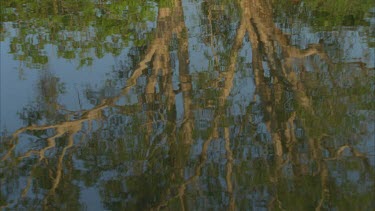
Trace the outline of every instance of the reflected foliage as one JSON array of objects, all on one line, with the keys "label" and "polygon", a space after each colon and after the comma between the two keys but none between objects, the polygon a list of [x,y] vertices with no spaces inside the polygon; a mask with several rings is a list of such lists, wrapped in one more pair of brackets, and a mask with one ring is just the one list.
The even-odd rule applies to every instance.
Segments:
[{"label": "reflected foliage", "polygon": [[[371,37],[365,17],[372,2],[364,1],[360,5],[350,1],[337,1],[341,8],[334,10],[332,3],[321,1],[294,1],[248,0],[228,1],[224,0],[190,1],[173,0],[169,1],[115,1],[111,2],[75,1],[46,1],[36,2],[12,1],[2,9],[3,26],[15,25],[7,29],[16,31],[15,35],[9,35],[7,39],[11,39],[11,54],[23,61],[35,57],[28,64],[42,64],[48,62],[48,56],[41,53],[47,44],[55,47],[64,59],[87,59],[85,52],[97,51],[92,60],[100,58],[107,54],[119,55],[126,49],[122,64],[109,75],[103,87],[86,87],[85,96],[91,103],[91,108],[73,111],[68,111],[58,97],[66,92],[65,83],[46,69],[40,73],[36,87],[38,99],[20,112],[20,118],[25,121],[25,126],[11,132],[4,131],[0,144],[0,207],[12,209],[62,209],[75,210],[88,209],[87,197],[98,197],[97,205],[109,210],[195,209],[232,210],[260,209],[283,210],[373,210],[375,166],[373,144],[374,132],[374,65],[365,50],[353,54],[347,46],[347,39],[355,40],[354,44],[374,50],[360,39]],[[283,22],[297,7],[301,12],[293,17],[304,25],[289,25]],[[345,19],[350,16],[355,20],[348,24]],[[301,33],[288,33],[297,27]],[[192,17],[191,8],[199,14]]]},{"label": "reflected foliage", "polygon": [[35,1],[13,0],[2,3],[1,16],[2,24],[5,33],[17,35],[11,37],[10,53],[14,55],[15,59],[25,62],[30,67],[37,68],[48,63],[48,54],[50,50],[48,46],[51,44],[57,49],[57,56],[70,60],[75,59],[79,60],[80,66],[91,65],[94,59],[101,58],[108,53],[118,55],[124,47],[131,45],[138,46],[142,46],[146,45],[151,36],[150,32],[153,28],[149,26],[155,21],[157,9],[155,6],[156,2],[144,1],[94,1],[90,0],[78,1],[67,0],[59,1]]},{"label": "reflected foliage", "polygon": [[[329,30],[336,29],[340,27],[357,26],[361,25],[367,26],[370,24],[368,20],[373,16],[371,9],[374,5],[373,1],[369,0],[350,1],[350,0],[327,1],[317,0],[308,1],[300,0],[275,0],[275,11],[282,19],[284,24],[302,21],[302,23],[307,23],[313,28],[317,30]],[[289,13],[286,11],[294,11],[293,13]]]}]

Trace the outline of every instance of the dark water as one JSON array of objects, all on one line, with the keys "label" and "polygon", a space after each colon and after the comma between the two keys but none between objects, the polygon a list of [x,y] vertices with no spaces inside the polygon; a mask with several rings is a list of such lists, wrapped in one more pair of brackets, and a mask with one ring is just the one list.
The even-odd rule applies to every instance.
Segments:
[{"label": "dark water", "polygon": [[349,1],[257,0],[129,0],[125,1],[59,0],[1,0],[1,83],[0,208],[12,210],[147,210],[155,209],[178,210],[375,210],[375,109],[374,104],[375,6],[372,0]]}]

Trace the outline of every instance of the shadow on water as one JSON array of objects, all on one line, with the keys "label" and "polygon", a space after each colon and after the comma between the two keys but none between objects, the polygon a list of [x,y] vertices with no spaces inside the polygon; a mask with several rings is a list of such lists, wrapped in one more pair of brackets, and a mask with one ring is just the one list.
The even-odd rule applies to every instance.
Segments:
[{"label": "shadow on water", "polygon": [[2,4],[1,55],[4,62],[1,66],[1,88],[0,207],[4,209],[137,210],[203,210],[207,209],[224,210],[371,210],[375,208],[375,173],[374,52],[373,38],[374,6],[372,1],[362,0],[357,3],[345,0],[336,2],[282,0],[278,1],[248,0],[227,1],[223,0],[190,1],[186,0],[142,1],[32,1],[12,0]]}]

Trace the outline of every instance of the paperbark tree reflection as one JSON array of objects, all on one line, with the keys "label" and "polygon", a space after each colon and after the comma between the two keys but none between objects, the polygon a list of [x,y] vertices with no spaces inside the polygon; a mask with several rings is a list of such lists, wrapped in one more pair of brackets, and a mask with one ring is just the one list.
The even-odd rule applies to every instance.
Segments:
[{"label": "paperbark tree reflection", "polygon": [[[274,22],[273,1],[249,0],[240,0],[236,2],[240,14],[233,38],[229,39],[230,35],[222,35],[230,50],[219,58],[218,39],[212,23],[221,19],[212,15],[212,8],[226,8],[208,0],[207,7],[209,33],[207,45],[212,49],[215,65],[226,64],[217,71],[217,77],[203,81],[211,86],[204,90],[196,90],[198,82],[194,81],[198,74],[190,71],[189,36],[181,0],[159,5],[153,40],[148,44],[139,62],[117,95],[106,97],[91,109],[74,112],[67,111],[57,102],[58,88],[53,86],[57,80],[52,74],[40,77],[40,96],[49,96],[40,103],[46,113],[47,124],[41,126],[30,120],[29,126],[20,129],[11,135],[8,141],[2,141],[5,150],[1,160],[9,171],[3,174],[8,182],[2,193],[6,192],[4,201],[14,207],[31,207],[49,209],[63,207],[81,209],[80,189],[97,186],[105,209],[182,209],[209,208],[234,210],[247,208],[302,209],[371,208],[372,184],[369,178],[375,176],[367,154],[356,148],[355,137],[349,137],[342,142],[337,132],[355,136],[353,131],[346,131],[345,124],[333,125],[344,122],[351,103],[339,105],[340,100],[330,99],[317,100],[314,92],[325,91],[329,85],[330,89],[323,98],[336,97],[334,93],[342,87],[335,71],[339,68],[346,70],[346,66],[358,68],[359,77],[363,82],[351,81],[352,86],[360,90],[370,82],[365,77],[371,69],[362,63],[354,64],[336,63],[331,60],[323,41],[303,49],[291,45],[289,38]],[[236,117],[229,110],[236,75],[240,70],[240,62],[242,58],[251,60],[251,69],[256,89],[253,101],[246,108],[247,112]],[[348,206],[339,201],[351,194],[333,178],[338,168],[339,159],[352,164],[357,171],[363,187],[352,187],[357,193],[355,206]],[[38,138],[36,147],[32,146],[21,149],[19,139],[23,134]],[[19,192],[20,198],[12,202],[8,197],[11,188],[17,187],[25,176],[27,182]],[[212,112],[206,127],[198,126],[195,112]],[[121,105],[121,98],[136,94],[137,103]],[[240,54],[246,42],[251,45],[251,58]],[[359,100],[357,109],[368,110],[368,100]],[[325,70],[320,66],[325,66],[328,75],[322,82],[315,78]],[[343,96],[355,102],[355,92]],[[202,95],[211,101],[206,104],[200,103]],[[363,96],[370,96],[371,89],[363,89]],[[211,148],[217,144],[224,146],[215,152]],[[306,71],[310,63],[315,71]],[[178,89],[174,85],[174,79],[178,78]],[[216,203],[203,203],[213,199]],[[263,124],[266,130],[259,131]],[[84,182],[84,187],[75,181]],[[248,141],[250,146],[242,148]],[[21,167],[21,173],[14,172]]]}]

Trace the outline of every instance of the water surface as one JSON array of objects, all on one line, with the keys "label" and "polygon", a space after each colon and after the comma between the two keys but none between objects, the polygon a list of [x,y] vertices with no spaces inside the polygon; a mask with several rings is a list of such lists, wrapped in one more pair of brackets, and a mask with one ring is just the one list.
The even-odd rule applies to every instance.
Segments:
[{"label": "water surface", "polygon": [[1,76],[0,207],[4,209],[89,210],[325,210],[375,210],[375,109],[374,105],[375,5],[371,0],[352,1],[254,0],[188,0],[98,1],[88,0],[38,1],[11,0],[1,3]]}]

